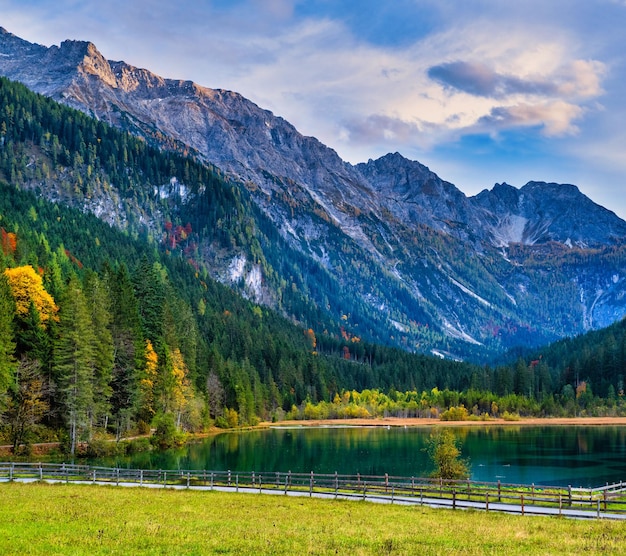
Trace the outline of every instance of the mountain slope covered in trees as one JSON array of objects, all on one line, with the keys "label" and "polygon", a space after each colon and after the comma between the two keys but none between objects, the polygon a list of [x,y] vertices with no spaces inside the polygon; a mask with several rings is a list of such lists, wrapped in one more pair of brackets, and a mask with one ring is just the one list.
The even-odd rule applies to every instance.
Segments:
[{"label": "mountain slope covered in trees", "polygon": [[[198,245],[196,260],[214,276],[257,302],[277,309],[293,320],[319,331],[349,335],[412,350],[479,361],[517,345],[532,346],[610,324],[626,315],[623,301],[626,290],[625,221],[586,198],[575,186],[532,182],[518,190],[503,183],[471,199],[427,168],[396,153],[355,166],[342,161],[336,153],[313,138],[302,136],[292,125],[233,92],[209,89],[189,82],[165,79],[122,62],[108,62],[92,43],[69,41],[49,48],[29,43],[0,29],[0,72],[64,103],[144,138],[145,143],[214,163],[230,179],[229,188],[235,198],[217,197],[229,207],[225,214],[204,214],[212,205],[180,164],[156,176],[146,167],[140,180],[133,167],[139,162],[134,147],[125,146],[114,160],[118,166],[103,186],[76,187],[75,161],[62,161],[57,180],[23,171],[21,186],[34,189],[48,198],[83,207],[116,224],[142,230],[147,225],[152,235],[165,231],[174,247]],[[188,222],[199,236],[190,242],[185,226]],[[132,180],[132,188],[119,182]],[[169,220],[174,228],[163,230]]]},{"label": "mountain slope covered in trees", "polygon": [[[101,150],[86,147],[83,162],[80,147],[93,128],[84,129],[80,117],[72,128],[63,117],[54,129],[55,104],[16,85],[10,116],[18,124],[4,130],[0,153],[0,230],[2,234],[0,296],[0,383],[3,417],[14,443],[25,441],[37,422],[56,430],[65,430],[72,449],[99,429],[112,431],[120,436],[154,422],[155,417],[171,419],[180,429],[199,430],[216,418],[231,424],[255,423],[259,418],[277,418],[306,400],[329,400],[345,389],[426,387],[432,384],[459,389],[468,379],[472,366],[368,344],[340,330],[337,334],[298,327],[273,311],[248,301],[212,279],[194,258],[192,225],[172,224],[164,217],[163,231],[157,236],[141,225],[141,215],[123,231],[82,210],[51,202],[6,182],[6,176],[16,184],[24,182],[24,173],[42,171],[45,180],[55,181],[66,172],[72,187],[107,187],[109,172],[115,172],[117,152],[101,159],[106,150],[133,147],[132,157],[147,160],[132,167],[138,172],[187,163],[200,173],[198,185],[208,192],[212,186],[236,203],[236,193],[217,176],[187,159],[152,149],[142,155],[142,142],[85,118],[95,130]],[[70,136],[76,140],[77,150],[66,148]],[[141,190],[119,201],[132,203]],[[137,186],[128,172],[129,188]],[[4,82],[0,94],[13,85]],[[38,120],[24,116],[40,113]]]}]

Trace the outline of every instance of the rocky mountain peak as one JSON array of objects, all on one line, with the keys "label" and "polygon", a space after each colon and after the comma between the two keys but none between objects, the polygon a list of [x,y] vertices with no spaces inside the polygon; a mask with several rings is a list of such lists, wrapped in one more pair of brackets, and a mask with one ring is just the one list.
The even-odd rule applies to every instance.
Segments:
[{"label": "rocky mountain peak", "polygon": [[111,87],[116,87],[117,83],[109,63],[99,51],[93,43],[84,41],[77,41],[67,40],[62,42],[57,52],[54,47],[49,50],[50,56],[57,57],[61,60],[63,65],[76,68],[78,72],[96,78]]},{"label": "rocky mountain peak", "polygon": [[484,190],[470,200],[473,204],[486,210],[490,215],[490,230],[493,235],[495,244],[505,246],[511,243],[538,244],[554,241],[570,246],[584,247],[614,244],[623,240],[626,236],[626,223],[610,211],[593,202],[574,185],[531,181],[519,189],[504,183],[495,185],[491,191]]}]

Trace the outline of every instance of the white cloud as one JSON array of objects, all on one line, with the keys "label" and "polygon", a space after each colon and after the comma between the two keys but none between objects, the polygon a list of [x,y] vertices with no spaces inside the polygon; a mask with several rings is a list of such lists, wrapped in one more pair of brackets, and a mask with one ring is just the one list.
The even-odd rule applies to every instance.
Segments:
[{"label": "white cloud", "polygon": [[555,101],[541,104],[520,104],[512,106],[502,106],[494,108],[488,115],[480,119],[477,125],[485,132],[520,126],[525,127],[537,126],[543,128],[543,133],[547,136],[557,136],[577,133],[579,129],[573,122],[581,118],[583,111],[581,107],[562,101]]}]

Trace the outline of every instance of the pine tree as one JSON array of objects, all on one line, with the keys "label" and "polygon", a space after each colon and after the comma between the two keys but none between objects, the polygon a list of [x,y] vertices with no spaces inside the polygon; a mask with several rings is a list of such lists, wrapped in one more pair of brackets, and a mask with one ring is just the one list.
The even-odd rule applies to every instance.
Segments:
[{"label": "pine tree", "polygon": [[11,382],[15,365],[14,358],[14,354],[16,345],[14,340],[13,319],[15,312],[15,306],[8,283],[4,275],[0,275],[0,409],[2,406],[2,400]]},{"label": "pine tree", "polygon": [[107,292],[102,282],[94,272],[87,272],[85,279],[85,296],[88,306],[93,327],[95,355],[93,373],[93,382],[94,404],[92,410],[92,422],[100,423],[106,427],[110,409],[110,400],[112,392],[111,381],[114,358],[113,338],[110,329],[111,315],[109,310],[110,302]]},{"label": "pine tree", "polygon": [[125,265],[121,265],[117,272],[106,266],[103,275],[103,281],[108,291],[111,302],[111,330],[114,348],[114,355],[111,384],[112,389],[111,402],[111,413],[115,423],[118,439],[131,425],[135,415],[139,394],[139,371],[145,364],[144,353],[145,347],[141,329],[138,305],[128,271]]},{"label": "pine tree", "polygon": [[165,298],[163,285],[154,265],[152,265],[145,256],[136,269],[133,275],[133,283],[135,296],[138,301],[139,312],[141,319],[142,330],[145,337],[149,339],[154,343],[162,336],[163,326],[163,311]]},{"label": "pine tree", "polygon": [[93,327],[86,301],[78,278],[75,275],[71,277],[62,299],[58,332],[54,353],[54,371],[70,438],[70,453],[74,455],[82,433],[90,433],[90,414],[94,403],[93,372],[96,357]]}]

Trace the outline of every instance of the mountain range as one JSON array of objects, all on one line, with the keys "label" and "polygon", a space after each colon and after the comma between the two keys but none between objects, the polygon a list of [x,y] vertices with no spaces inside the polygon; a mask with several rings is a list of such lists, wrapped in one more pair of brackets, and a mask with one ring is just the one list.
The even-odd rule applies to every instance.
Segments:
[{"label": "mountain range", "polygon": [[[106,60],[91,42],[69,41],[50,47],[29,43],[0,28],[0,74],[46,96],[140,137],[161,149],[178,151],[215,167],[250,204],[246,218],[254,235],[264,229],[263,240],[254,248],[244,240],[216,250],[208,237],[200,239],[200,261],[216,279],[226,282],[249,298],[275,308],[308,327],[320,326],[319,314],[336,323],[346,337],[369,340],[448,357],[481,360],[515,346],[533,346],[609,325],[626,316],[626,222],[592,201],[574,185],[532,182],[518,189],[503,182],[471,198],[426,167],[397,153],[352,166],[315,138],[302,136],[291,124],[234,92],[206,88],[191,82],[167,79],[125,63]],[[115,182],[110,189],[64,196],[59,181],[34,179],[17,185],[35,190],[46,198],[79,206],[123,228],[138,210],[148,231],[157,239],[163,223],[151,204],[123,205]],[[182,218],[199,204],[199,190],[173,174],[168,183],[154,183],[152,196],[169,199]],[[283,300],[285,289],[297,290],[314,311],[298,311]]]}]

